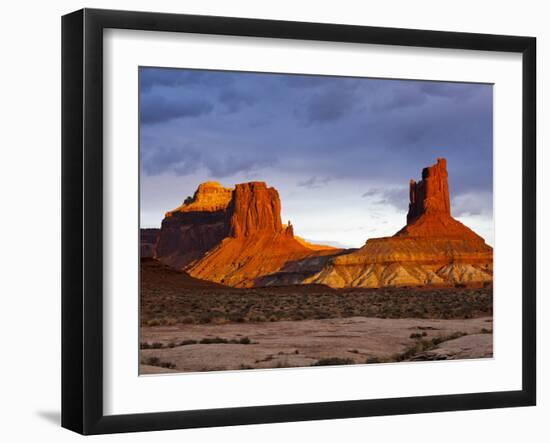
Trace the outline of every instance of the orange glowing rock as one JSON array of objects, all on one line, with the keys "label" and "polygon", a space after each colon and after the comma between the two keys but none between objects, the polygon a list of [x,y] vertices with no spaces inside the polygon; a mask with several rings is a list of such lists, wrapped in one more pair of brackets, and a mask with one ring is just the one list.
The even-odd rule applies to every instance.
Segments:
[{"label": "orange glowing rock", "polygon": [[446,160],[439,158],[435,165],[423,169],[421,182],[410,181],[410,200],[406,226],[392,237],[369,239],[363,247],[357,250],[343,250],[321,245],[314,245],[294,235],[292,223],[282,224],[280,213],[281,205],[278,191],[262,182],[241,183],[231,189],[214,182],[207,182],[200,185],[192,198],[188,198],[179,208],[166,213],[154,247],[144,244],[144,250],[166,264],[186,271],[193,277],[236,287],[300,284],[322,284],[337,288],[344,287],[368,287],[424,285],[484,284],[492,282],[492,264],[493,250],[480,236],[452,217]]},{"label": "orange glowing rock", "polygon": [[438,159],[437,164],[423,169],[421,182],[410,181],[410,201],[406,225],[392,237],[370,239],[358,251],[333,258],[330,263],[315,275],[305,280],[306,283],[325,284],[332,287],[367,287],[425,285],[476,284],[493,282],[493,250],[480,236],[451,216],[448,176],[445,159]]},{"label": "orange glowing rock", "polygon": [[[320,256],[341,251],[334,248],[311,244],[304,241],[295,239],[293,225],[283,225],[280,217],[281,205],[279,195],[276,189],[268,186],[263,182],[252,182],[237,184],[234,189],[225,188],[216,182],[208,182],[200,185],[193,197],[188,199],[177,209],[167,212],[158,236],[155,257],[164,263],[179,269],[184,269],[194,277],[221,283],[232,286],[254,286],[258,279],[278,272],[291,262],[295,262],[310,256]],[[293,277],[293,282],[298,283],[305,277],[298,272]]]}]

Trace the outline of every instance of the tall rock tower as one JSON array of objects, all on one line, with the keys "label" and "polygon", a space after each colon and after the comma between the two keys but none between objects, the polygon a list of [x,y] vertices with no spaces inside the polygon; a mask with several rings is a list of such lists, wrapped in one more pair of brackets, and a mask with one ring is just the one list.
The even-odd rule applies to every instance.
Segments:
[{"label": "tall rock tower", "polygon": [[407,224],[411,223],[424,214],[440,214],[444,216],[450,216],[450,200],[448,182],[448,176],[446,164],[446,160],[438,157],[436,165],[424,168],[422,172],[422,180],[418,182],[410,180],[410,197],[409,210],[407,216]]}]

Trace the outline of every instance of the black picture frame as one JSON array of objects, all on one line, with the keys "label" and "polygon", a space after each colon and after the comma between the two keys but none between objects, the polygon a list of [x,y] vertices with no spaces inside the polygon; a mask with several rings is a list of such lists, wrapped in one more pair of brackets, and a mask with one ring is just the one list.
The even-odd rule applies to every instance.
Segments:
[{"label": "black picture frame", "polygon": [[[95,434],[342,418],[525,406],[536,405],[536,38],[526,37],[402,29],[191,15],[83,9],[64,16],[62,20],[62,426],[83,434]],[[103,408],[102,278],[103,256],[103,146],[103,30],[109,28],[308,40],[509,52],[522,54],[523,75],[522,120],[522,169],[523,219],[522,236],[522,390],[476,393],[298,404],[289,404],[123,415],[104,415]]]}]

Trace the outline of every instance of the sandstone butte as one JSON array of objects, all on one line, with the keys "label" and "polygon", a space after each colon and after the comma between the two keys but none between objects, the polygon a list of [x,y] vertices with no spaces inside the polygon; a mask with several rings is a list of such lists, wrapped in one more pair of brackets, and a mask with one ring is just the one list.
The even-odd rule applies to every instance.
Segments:
[{"label": "sandstone butte", "polygon": [[336,257],[315,275],[305,279],[304,283],[318,283],[337,288],[346,287],[372,287],[418,285],[444,285],[492,282],[493,268],[493,250],[481,237],[451,216],[451,212],[446,159],[438,159],[436,164],[423,169],[421,182],[410,181],[410,199],[406,225],[392,237],[369,239],[363,247],[354,252]]},{"label": "sandstone butte", "polygon": [[154,232],[142,232],[142,251],[168,265],[185,271],[193,277],[237,287],[301,284],[324,284],[335,288],[352,287],[375,287],[421,285],[447,285],[492,282],[492,248],[478,235],[451,216],[450,199],[446,161],[440,158],[435,165],[423,169],[421,182],[410,181],[410,201],[406,225],[392,237],[369,239],[361,249],[345,251],[326,246],[312,244],[294,235],[293,225],[282,225],[280,214],[280,200],[277,190],[261,182],[238,183],[232,190],[213,181],[200,184],[193,197],[188,197],[180,207],[166,213],[154,245],[151,239]]},{"label": "sandstone butte", "polygon": [[[292,225],[283,225],[280,214],[281,206],[278,191],[262,182],[253,182],[237,184],[234,189],[226,188],[214,181],[200,184],[193,197],[187,198],[181,206],[165,214],[157,240],[154,256],[162,262],[178,269],[183,269],[193,277],[236,287],[249,287],[258,285],[264,276],[277,274],[281,270],[284,275],[277,280],[283,281],[293,274],[289,269],[292,263],[308,258],[325,256],[341,251],[331,247],[311,244],[300,238],[295,238]],[[307,276],[303,273],[291,278],[301,281]]]}]

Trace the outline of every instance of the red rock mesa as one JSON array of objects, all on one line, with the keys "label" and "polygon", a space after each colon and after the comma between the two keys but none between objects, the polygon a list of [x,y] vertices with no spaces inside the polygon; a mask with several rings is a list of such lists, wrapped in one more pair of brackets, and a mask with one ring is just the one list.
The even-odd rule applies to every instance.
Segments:
[{"label": "red rock mesa", "polygon": [[422,174],[422,180],[418,183],[411,179],[410,182],[410,196],[409,211],[407,215],[407,224],[409,225],[425,214],[436,214],[442,216],[450,216],[450,201],[448,185],[448,175],[446,167],[446,160],[440,158],[435,165],[423,169]]},{"label": "red rock mesa", "polygon": [[492,248],[477,234],[451,216],[448,176],[445,159],[438,159],[437,163],[422,170],[422,181],[410,181],[410,201],[406,225],[392,237],[370,239],[358,250],[344,251],[326,246],[312,244],[294,235],[294,227],[290,224],[284,225],[280,219],[281,204],[278,191],[262,182],[238,183],[233,190],[213,181],[200,185],[192,198],[188,197],[180,207],[166,213],[161,228],[156,237],[153,232],[142,232],[142,252],[176,268],[184,270],[193,277],[237,287],[298,284],[322,284],[337,288],[348,287],[381,287],[388,286],[478,284],[492,281]]},{"label": "red rock mesa", "polygon": [[200,185],[192,197],[188,197],[180,207],[166,213],[162,223],[156,246],[155,256],[166,264],[180,269],[203,256],[208,251],[222,241],[227,235],[227,209],[232,197],[232,190],[224,187],[217,182],[207,182]]},{"label": "red rock mesa", "polygon": [[365,245],[356,252],[336,257],[326,266],[315,275],[305,280],[306,283],[318,283],[336,287],[372,287],[418,285],[445,285],[492,282],[492,249],[481,237],[451,216],[447,169],[445,159],[438,159],[436,164],[423,170],[421,182],[410,181],[410,200],[406,226],[392,237],[369,239]]},{"label": "red rock mesa", "polygon": [[166,264],[185,270],[193,277],[238,287],[255,286],[264,276],[276,274],[284,268],[284,275],[276,278],[277,282],[291,279],[296,283],[306,278],[301,270],[287,271],[291,264],[305,258],[332,254],[339,251],[334,248],[311,244],[294,236],[292,224],[283,225],[280,217],[281,205],[277,189],[268,186],[263,182],[251,182],[236,185],[234,189],[225,188],[216,182],[208,182],[200,185],[192,198],[188,198],[181,206],[166,214],[157,240],[155,257]]}]

